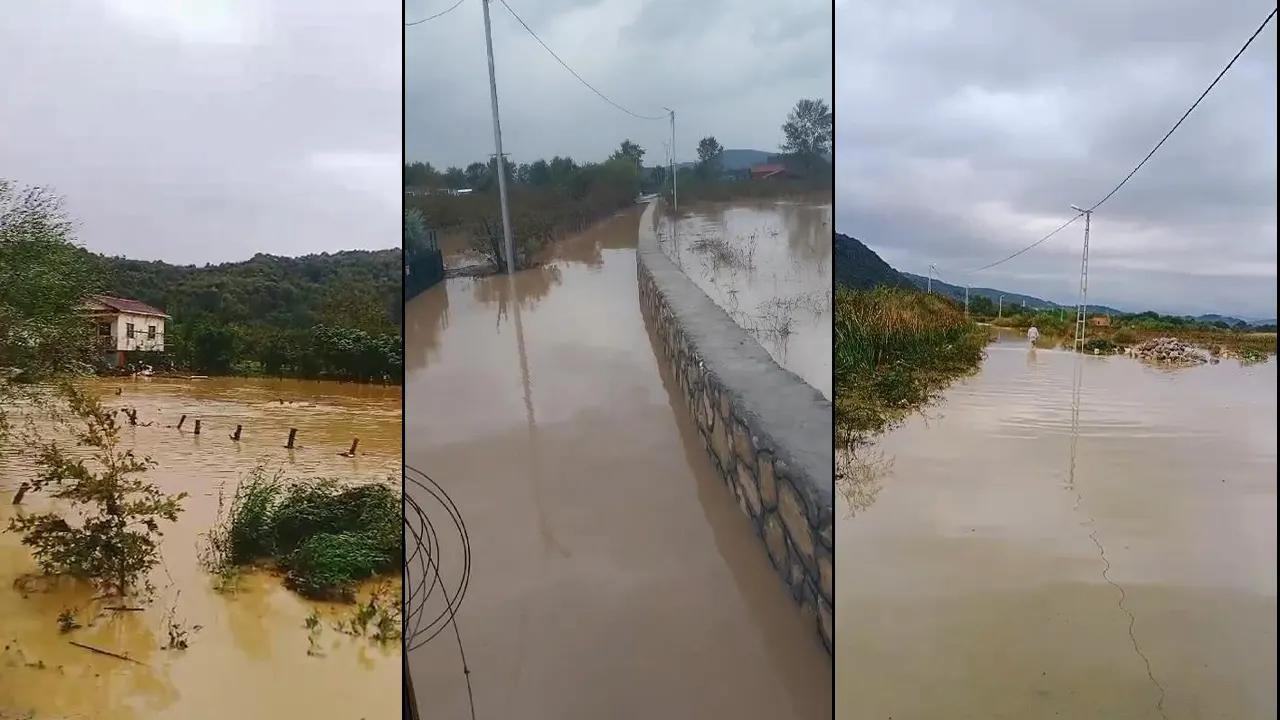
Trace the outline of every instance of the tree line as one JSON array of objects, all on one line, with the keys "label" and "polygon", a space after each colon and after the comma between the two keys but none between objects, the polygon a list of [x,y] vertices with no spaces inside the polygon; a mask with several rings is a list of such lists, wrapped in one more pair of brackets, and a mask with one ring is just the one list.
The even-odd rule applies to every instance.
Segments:
[{"label": "tree line", "polygon": [[[558,234],[577,231],[634,203],[638,194],[655,181],[643,177],[643,148],[628,139],[606,161],[580,163],[569,157],[556,157],[531,163],[506,165],[509,201],[518,267],[527,267],[536,252]],[[466,233],[473,249],[499,271],[505,267],[500,209],[497,199],[496,164],[491,160],[488,164],[472,163],[465,172],[453,167],[441,174],[428,163],[413,163],[405,166],[406,187],[426,189],[426,194],[406,193],[405,206],[425,227],[440,231],[459,230]],[[439,191],[469,189],[472,194],[457,196]]]},{"label": "tree line", "polygon": [[[625,137],[605,161],[581,163],[566,155],[520,163],[504,163],[518,264],[524,267],[539,248],[561,233],[576,231],[634,203],[638,193],[658,193],[671,186],[668,167],[662,165],[644,166],[645,148]],[[457,229],[467,232],[473,248],[498,269],[503,268],[501,222],[496,198],[498,173],[496,160],[438,169],[428,162],[414,162],[403,165],[406,209],[414,211],[425,227],[441,231]],[[755,194],[831,186],[832,112],[820,98],[799,100],[782,126],[781,152],[772,158],[805,180],[791,185],[743,183],[724,177],[722,163],[724,148],[713,135],[700,139],[697,164],[676,169],[682,197],[698,198]]]},{"label": "tree line", "polygon": [[165,353],[150,355],[153,367],[209,374],[268,374],[312,378],[400,381],[402,365],[401,340],[402,315],[400,250],[353,251],[289,258],[260,254],[247,261],[198,267],[97,255],[78,246],[60,197],[47,190],[0,181],[0,369],[14,378],[33,380],[89,370],[102,361],[92,328],[79,309],[90,292],[142,300],[173,316],[165,325]]},{"label": "tree line", "polygon": [[400,250],[328,252],[294,258],[257,254],[248,261],[196,267],[91,255],[90,259],[99,269],[105,293],[138,299],[165,310],[173,319],[166,324],[165,355],[156,359],[177,368],[212,374],[252,374],[365,381],[399,380],[402,367],[401,341],[402,313]]},{"label": "tree line", "polygon": [[[577,197],[584,195],[593,183],[599,165],[616,162],[636,169],[639,175],[638,182],[648,189],[660,189],[668,180],[668,168],[660,164],[647,168],[642,165],[646,150],[628,138],[623,140],[605,163],[579,164],[570,157],[557,156],[526,163],[505,163],[508,185],[532,188],[560,188]],[[829,170],[833,139],[833,115],[828,104],[820,99],[800,99],[790,112],[782,127],[783,137],[777,154],[771,160],[786,165],[795,172],[810,174],[817,170]],[[473,162],[464,167],[451,166],[441,171],[428,162],[420,161],[404,164],[403,187],[433,190],[465,190],[487,192],[497,187],[496,159],[485,162]],[[691,167],[683,167],[678,171],[703,180],[718,178],[721,169],[724,148],[714,135],[701,138],[697,147],[698,162]]]}]

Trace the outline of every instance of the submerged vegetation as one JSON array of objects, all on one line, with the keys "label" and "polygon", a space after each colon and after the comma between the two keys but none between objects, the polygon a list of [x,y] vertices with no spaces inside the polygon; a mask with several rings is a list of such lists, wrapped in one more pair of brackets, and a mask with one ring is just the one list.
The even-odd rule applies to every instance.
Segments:
[{"label": "submerged vegetation", "polygon": [[834,300],[833,335],[836,428],[845,445],[857,445],[892,425],[934,398],[951,382],[978,369],[988,334],[964,315],[963,307],[945,297],[911,290],[883,287],[870,290],[838,289]]},{"label": "submerged vegetation", "polygon": [[146,576],[159,562],[160,521],[175,522],[186,494],[167,495],[140,476],[155,464],[148,458],[136,456],[131,449],[119,449],[119,426],[116,421],[116,411],[108,411],[97,398],[69,386],[61,392],[72,417],[84,427],[76,433],[77,444],[91,451],[87,459],[53,441],[36,444],[38,473],[20,488],[13,502],[19,503],[26,492],[47,492],[52,497],[69,503],[74,510],[66,515],[55,512],[12,517],[7,530],[19,533],[43,571],[50,575],[64,574],[90,581],[109,596],[148,594],[151,588]]},{"label": "submerged vegetation", "polygon": [[225,518],[208,534],[202,558],[207,568],[226,579],[240,568],[263,564],[284,571],[287,585],[304,596],[319,599],[353,600],[355,585],[365,579],[398,571],[402,557],[402,514],[400,493],[389,482],[346,486],[332,479],[290,480],[257,467],[238,485]]}]

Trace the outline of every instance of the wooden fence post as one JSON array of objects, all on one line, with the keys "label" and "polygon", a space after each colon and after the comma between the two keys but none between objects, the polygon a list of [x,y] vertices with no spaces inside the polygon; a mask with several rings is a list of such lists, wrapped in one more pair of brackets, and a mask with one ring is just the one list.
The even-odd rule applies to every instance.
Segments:
[{"label": "wooden fence post", "polygon": [[237,441],[241,440],[240,439],[242,427],[239,423],[231,437],[233,440]]},{"label": "wooden fence post", "polygon": [[289,436],[287,443],[285,447],[288,449],[293,449],[295,446],[295,440],[297,429],[295,428],[290,428]]},{"label": "wooden fence post", "polygon": [[201,428],[201,422],[200,418],[195,420],[194,434],[199,436]]}]

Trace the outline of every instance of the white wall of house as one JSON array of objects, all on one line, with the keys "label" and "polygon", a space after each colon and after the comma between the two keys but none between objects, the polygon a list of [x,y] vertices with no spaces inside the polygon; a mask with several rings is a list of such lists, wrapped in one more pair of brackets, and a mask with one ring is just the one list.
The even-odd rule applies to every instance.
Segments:
[{"label": "white wall of house", "polygon": [[[99,320],[99,322],[109,322],[112,340],[109,349],[117,351],[163,351],[165,318],[156,316],[127,313],[120,313],[108,320]],[[132,338],[129,331],[130,323],[132,327]]]}]

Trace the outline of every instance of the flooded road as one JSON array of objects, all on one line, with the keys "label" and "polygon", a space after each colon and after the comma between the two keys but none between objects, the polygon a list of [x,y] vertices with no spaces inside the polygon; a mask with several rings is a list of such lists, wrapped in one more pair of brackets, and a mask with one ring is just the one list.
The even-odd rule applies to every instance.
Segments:
[{"label": "flooded road", "polygon": [[1276,716],[1276,360],[1243,368],[1236,360],[1176,371],[1153,368],[1126,357],[1082,357],[1078,413],[1073,413],[1074,356],[1066,351],[1037,350],[1002,333],[977,375],[951,387],[942,403],[883,437],[877,447],[892,464],[870,506],[855,513],[844,507],[837,525],[837,706],[840,718],[1171,718],[1265,718]]},{"label": "flooded road", "polygon": [[705,293],[759,341],[782,367],[791,370],[830,399],[832,376],[831,351],[832,316],[831,309],[831,201],[758,201],[751,203],[704,203],[682,210],[677,232],[673,233],[669,215],[660,216],[659,234],[663,249]]},{"label": "flooded road", "polygon": [[[308,602],[283,587],[280,579],[264,573],[245,574],[235,594],[215,592],[211,577],[197,565],[197,545],[215,521],[220,490],[230,497],[237,482],[257,464],[295,476],[329,476],[351,481],[382,480],[400,473],[400,388],[287,380],[213,379],[184,381],[157,378],[92,381],[109,408],[134,407],[139,422],[154,425],[122,428],[122,441],[159,462],[145,477],[168,493],[189,492],[176,524],[163,524],[163,563],[151,576],[157,590],[155,601],[143,612],[109,612],[92,624],[63,636],[56,619],[65,608],[83,611],[91,605],[88,589],[69,584],[23,594],[14,585],[16,578],[37,568],[15,533],[0,534],[0,717],[72,718],[124,720],[301,717],[344,720],[400,717],[400,654],[398,642],[383,646],[330,629],[331,623],[351,614],[354,606]],[[9,502],[31,465],[22,455],[0,455],[0,527],[16,512],[40,513],[53,506],[39,493],[28,494],[20,507]],[[192,630],[187,650],[161,650],[167,639],[166,614],[173,608],[175,618]],[[325,628],[317,640],[322,656],[308,656],[309,640],[303,621],[314,609],[322,613]],[[139,659],[138,665],[96,654],[69,644],[69,639]],[[361,439],[356,458],[339,457],[355,435]],[[290,426],[299,429],[296,449],[284,448]],[[228,437],[237,423],[244,426],[238,444]],[[202,421],[201,435],[192,434],[197,417]],[[172,427],[187,413],[183,432]],[[388,588],[399,599],[397,582]]]},{"label": "flooded road", "polygon": [[[822,718],[831,716],[831,669],[826,653],[776,577],[751,527],[711,467],[670,379],[659,366],[639,308],[635,251],[640,210],[627,211],[555,246],[546,266],[508,276],[451,279],[412,299],[406,309],[406,462],[428,474],[448,492],[466,522],[471,548],[470,584],[457,615],[458,643],[451,628],[409,656],[422,716],[445,719],[471,717],[459,643],[469,667],[477,718],[577,719],[674,717]],[[455,542],[442,528],[440,559],[449,585],[460,570]]]}]

